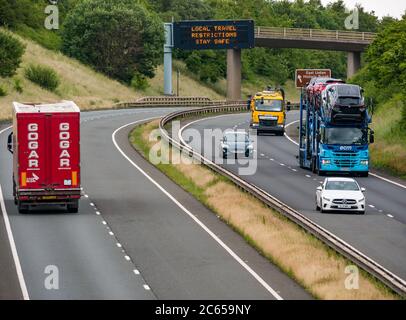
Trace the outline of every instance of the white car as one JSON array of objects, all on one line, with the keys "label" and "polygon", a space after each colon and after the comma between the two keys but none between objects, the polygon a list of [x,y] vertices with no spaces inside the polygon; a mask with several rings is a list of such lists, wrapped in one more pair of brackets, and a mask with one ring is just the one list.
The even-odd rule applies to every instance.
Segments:
[{"label": "white car", "polygon": [[322,213],[332,211],[338,211],[355,212],[364,215],[366,206],[365,192],[365,188],[361,188],[357,182],[357,181],[351,178],[330,177],[325,179],[323,185],[316,188],[316,209],[321,211]]},{"label": "white car", "polygon": [[234,155],[236,159],[238,154],[244,154],[246,158],[251,156],[253,152],[253,142],[250,138],[248,132],[236,131],[226,131],[223,136],[220,147],[223,159],[227,159],[228,155]]}]

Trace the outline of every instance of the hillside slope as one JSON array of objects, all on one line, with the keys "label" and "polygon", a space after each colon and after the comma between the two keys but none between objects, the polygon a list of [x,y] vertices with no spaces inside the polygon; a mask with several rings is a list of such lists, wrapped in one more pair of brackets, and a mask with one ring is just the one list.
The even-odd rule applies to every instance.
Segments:
[{"label": "hillside slope", "polygon": [[[7,92],[6,97],[0,97],[0,120],[10,119],[11,115],[11,105],[12,101],[26,102],[50,102],[64,99],[73,100],[79,105],[82,110],[88,110],[108,108],[113,104],[122,101],[133,100],[140,97],[148,95],[161,95],[163,92],[163,69],[161,65],[158,69],[155,78],[149,80],[150,86],[145,92],[136,90],[126,86],[101,74],[73,59],[69,58],[61,53],[45,49],[31,40],[24,39],[16,35],[26,46],[26,50],[23,57],[23,61],[17,73],[13,78],[5,79],[0,79],[0,84]],[[54,93],[43,89],[31,82],[24,77],[24,68],[32,63],[46,65],[53,68],[57,73],[61,80],[61,84]],[[215,99],[224,99],[224,97],[195,80],[190,78],[185,75],[181,75],[181,79],[180,94],[191,96],[205,96]],[[23,89],[21,94],[15,89],[14,82],[18,78]]]}]

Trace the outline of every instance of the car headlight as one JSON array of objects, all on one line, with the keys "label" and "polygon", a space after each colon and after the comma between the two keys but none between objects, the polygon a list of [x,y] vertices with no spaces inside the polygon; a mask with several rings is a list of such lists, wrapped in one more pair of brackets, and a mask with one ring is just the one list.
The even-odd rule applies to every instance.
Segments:
[{"label": "car headlight", "polygon": [[367,166],[369,163],[369,161],[367,160],[362,160],[361,159],[360,164],[363,165]]},{"label": "car headlight", "polygon": [[359,199],[358,202],[360,203],[366,200],[364,199],[366,198],[361,198],[363,199]]},{"label": "car headlight", "polygon": [[323,198],[323,199],[330,202],[331,200],[331,199],[324,197]]},{"label": "car headlight", "polygon": [[259,124],[257,123],[252,123],[252,126],[255,127],[259,126]]},{"label": "car headlight", "polygon": [[323,161],[321,161],[323,165],[327,165],[331,164],[331,160],[323,159],[321,160]]}]

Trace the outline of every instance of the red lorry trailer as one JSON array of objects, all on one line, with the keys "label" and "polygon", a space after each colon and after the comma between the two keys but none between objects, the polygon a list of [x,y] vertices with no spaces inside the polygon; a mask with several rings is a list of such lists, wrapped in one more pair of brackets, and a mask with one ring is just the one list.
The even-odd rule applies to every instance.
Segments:
[{"label": "red lorry trailer", "polygon": [[9,137],[8,150],[13,153],[13,191],[14,199],[20,213],[26,213],[33,207],[43,205],[65,205],[68,212],[77,213],[79,206],[79,200],[81,196],[80,177],[80,110],[73,101],[63,101],[55,104],[29,104],[13,103],[13,131]]}]

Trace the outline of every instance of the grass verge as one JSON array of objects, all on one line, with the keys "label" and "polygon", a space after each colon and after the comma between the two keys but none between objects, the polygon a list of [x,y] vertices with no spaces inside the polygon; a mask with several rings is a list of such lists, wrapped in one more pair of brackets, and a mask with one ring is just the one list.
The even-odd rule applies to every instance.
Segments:
[{"label": "grass verge", "polygon": [[157,141],[156,137],[158,125],[158,121],[154,121],[135,128],[130,134],[129,138],[134,147],[148,160],[150,152],[159,146],[161,159],[170,164],[156,164],[158,169],[204,204],[241,235],[246,241],[277,266],[300,284],[316,298],[323,299],[398,299],[400,298],[384,285],[361,270],[359,274],[359,288],[355,290],[349,290],[344,287],[348,276],[345,271],[352,263],[334,251],[310,234],[277,212],[269,208],[253,197],[243,192],[227,179],[198,164],[186,164],[192,161],[185,155],[171,154],[171,148]]},{"label": "grass verge", "polygon": [[372,127],[375,132],[375,143],[370,146],[372,166],[376,168],[384,171],[390,174],[401,178],[406,179],[406,134],[405,130],[402,130],[398,120],[401,119],[401,110],[402,105],[401,96],[397,96],[381,106],[373,116]]}]

